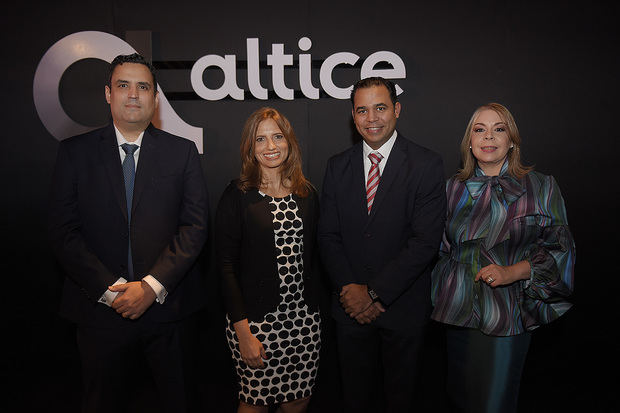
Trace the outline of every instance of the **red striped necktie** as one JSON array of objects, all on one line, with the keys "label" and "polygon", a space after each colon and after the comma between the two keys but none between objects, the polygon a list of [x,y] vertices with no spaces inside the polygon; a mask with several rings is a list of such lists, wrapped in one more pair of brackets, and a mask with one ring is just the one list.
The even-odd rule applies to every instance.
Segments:
[{"label": "red striped necktie", "polygon": [[380,173],[379,164],[383,157],[380,153],[370,153],[368,156],[372,164],[369,172],[366,186],[367,204],[368,214],[370,214],[374,199],[378,186],[380,178]]}]

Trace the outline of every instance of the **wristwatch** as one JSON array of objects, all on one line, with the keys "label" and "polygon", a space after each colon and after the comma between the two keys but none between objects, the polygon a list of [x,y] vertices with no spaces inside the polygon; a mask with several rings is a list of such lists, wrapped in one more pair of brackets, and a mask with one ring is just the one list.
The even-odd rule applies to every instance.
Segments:
[{"label": "wristwatch", "polygon": [[373,303],[379,301],[379,297],[377,293],[369,286],[367,287],[367,291]]}]

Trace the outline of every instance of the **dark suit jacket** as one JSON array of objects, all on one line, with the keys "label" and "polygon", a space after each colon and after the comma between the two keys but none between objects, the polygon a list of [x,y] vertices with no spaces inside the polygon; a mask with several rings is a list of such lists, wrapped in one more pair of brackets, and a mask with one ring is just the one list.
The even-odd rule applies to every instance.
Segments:
[{"label": "dark suit jacket", "polygon": [[430,311],[430,265],[437,253],[444,227],[446,204],[443,164],[439,155],[398,135],[382,174],[370,216],[367,211],[362,142],[331,158],[328,163],[322,190],[319,242],[322,261],[333,283],[332,313],[337,321],[343,323],[356,323],[343,310],[337,298],[341,287],[350,283],[369,284],[388,308],[374,323],[385,328],[402,328],[425,325]]},{"label": "dark suit jacket", "polygon": [[[278,255],[274,238],[273,217],[268,205],[269,200],[254,189],[243,192],[237,187],[237,181],[233,181],[226,188],[218,205],[215,222],[215,237],[218,265],[222,280],[222,286],[225,306],[232,323],[247,318],[252,321],[259,321],[267,313],[276,310],[280,300],[280,281],[276,259]],[[319,209],[317,194],[313,189],[306,198],[293,195],[303,222],[303,263],[304,299],[309,308],[316,310],[318,301],[318,278],[314,274],[317,260],[315,252],[316,237]]]},{"label": "dark suit jacket", "polygon": [[111,123],[106,127],[62,141],[59,146],[53,181],[49,226],[51,241],[55,254],[66,274],[61,305],[61,315],[84,325],[112,326],[127,322],[111,308],[97,302],[108,286],[113,284],[120,276],[127,277],[128,236],[131,240],[134,273],[136,281],[149,274],[156,278],[169,292],[164,304],[154,302],[139,320],[158,321],[173,321],[183,318],[199,308],[204,300],[204,288],[200,270],[195,261],[205,242],[208,217],[208,204],[206,188],[198,153],[194,143],[149,126],[144,133],[136,172],[132,210],[131,229],[129,235],[123,173],[114,127]]}]

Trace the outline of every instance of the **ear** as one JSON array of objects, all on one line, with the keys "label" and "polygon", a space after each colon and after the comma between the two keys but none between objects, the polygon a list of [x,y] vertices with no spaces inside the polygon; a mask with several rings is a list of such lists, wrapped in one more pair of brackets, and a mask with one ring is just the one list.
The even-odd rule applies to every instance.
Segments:
[{"label": "ear", "polygon": [[159,94],[158,90],[156,90],[155,95],[155,109],[159,108],[158,107],[159,101]]},{"label": "ear", "polygon": [[400,102],[396,102],[394,109],[395,109],[395,117],[398,118],[401,110],[401,106]]},{"label": "ear", "polygon": [[112,103],[111,102],[110,97],[111,99],[111,92],[110,87],[106,85],[105,88],[105,97],[108,104]]}]

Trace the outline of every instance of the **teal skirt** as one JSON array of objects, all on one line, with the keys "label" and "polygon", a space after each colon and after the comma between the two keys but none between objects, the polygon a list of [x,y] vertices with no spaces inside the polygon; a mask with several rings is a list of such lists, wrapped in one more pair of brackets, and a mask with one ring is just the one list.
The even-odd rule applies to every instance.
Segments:
[{"label": "teal skirt", "polygon": [[531,333],[527,332],[519,335],[504,337],[488,336],[475,329],[448,326],[446,330],[447,368],[447,392],[451,402],[456,409],[463,412],[480,413],[509,413],[517,411],[519,389],[523,368],[531,340]]}]

